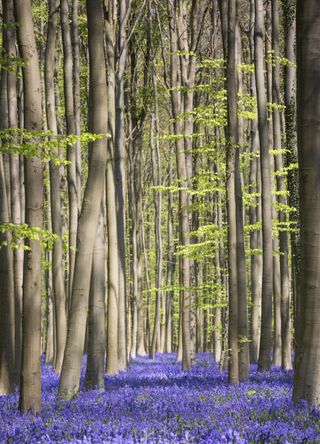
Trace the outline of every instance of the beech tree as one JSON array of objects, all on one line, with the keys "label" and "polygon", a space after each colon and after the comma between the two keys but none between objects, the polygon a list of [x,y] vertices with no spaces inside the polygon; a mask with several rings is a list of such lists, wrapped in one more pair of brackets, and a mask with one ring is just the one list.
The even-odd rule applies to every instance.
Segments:
[{"label": "beech tree", "polygon": [[319,141],[319,134],[320,128],[318,119],[319,109],[318,105],[319,97],[318,85],[320,74],[320,65],[315,50],[319,43],[320,5],[316,0],[297,1],[297,122],[299,169],[300,221],[301,227],[301,294],[298,321],[298,333],[296,354],[293,399],[303,399],[312,405],[319,405],[320,393],[319,387],[320,369],[318,334],[319,326],[319,295],[317,291],[319,275],[319,249],[317,245],[318,239],[319,211],[317,190],[319,186],[319,170],[317,166],[320,152]]},{"label": "beech tree", "polygon": [[263,271],[262,272],[262,306],[261,335],[259,355],[259,368],[262,370],[268,370],[271,364],[270,355],[272,340],[272,295],[273,291],[272,287],[273,283],[272,248],[272,224],[271,201],[271,190],[270,167],[268,132],[267,110],[266,106],[267,102],[265,89],[264,68],[264,10],[263,1],[257,0],[255,4],[255,71],[257,95],[258,117],[260,148],[261,188],[262,216]]},{"label": "beech tree", "polygon": [[103,37],[103,21],[102,6],[100,0],[87,0],[89,60],[90,76],[91,128],[93,133],[101,136],[91,144],[91,148],[88,179],[85,190],[77,234],[77,247],[74,276],[69,314],[67,338],[59,388],[59,395],[70,399],[79,389],[80,372],[84,347],[86,325],[93,251],[95,242],[101,201],[103,196],[107,155],[107,131],[108,126],[107,103],[107,91]]},{"label": "beech tree", "polygon": [[[26,245],[30,248],[25,251],[24,260],[23,285],[23,312],[22,335],[22,354],[20,392],[19,405],[21,410],[38,412],[41,408],[40,360],[41,348],[41,249],[40,240],[34,239],[26,239]],[[39,135],[35,134],[42,131],[41,82],[39,61],[32,20],[31,2],[15,0],[15,11],[18,24],[18,43],[20,53],[25,62],[23,69],[24,115],[24,128],[31,133],[34,143],[37,144]],[[25,186],[26,199],[25,208],[25,220],[29,227],[41,229],[43,225],[44,210],[43,185],[43,166],[40,158],[41,154],[38,150],[38,156],[27,157],[24,162]]]}]

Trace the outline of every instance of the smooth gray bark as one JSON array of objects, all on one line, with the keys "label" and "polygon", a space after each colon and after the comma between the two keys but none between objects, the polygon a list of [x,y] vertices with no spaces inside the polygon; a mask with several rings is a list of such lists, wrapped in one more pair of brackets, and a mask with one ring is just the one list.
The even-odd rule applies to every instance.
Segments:
[{"label": "smooth gray bark", "polygon": [[77,248],[74,278],[69,316],[67,339],[59,387],[59,396],[70,398],[78,392],[82,359],[84,347],[91,272],[92,258],[99,216],[100,206],[102,200],[104,187],[107,156],[107,143],[106,130],[108,126],[107,101],[107,89],[103,35],[103,23],[102,6],[99,0],[87,0],[88,30],[89,58],[91,107],[90,111],[92,126],[90,130],[95,133],[103,135],[101,139],[94,141],[90,147],[91,151],[88,178],[85,190],[82,208],[79,220],[77,236]]}]

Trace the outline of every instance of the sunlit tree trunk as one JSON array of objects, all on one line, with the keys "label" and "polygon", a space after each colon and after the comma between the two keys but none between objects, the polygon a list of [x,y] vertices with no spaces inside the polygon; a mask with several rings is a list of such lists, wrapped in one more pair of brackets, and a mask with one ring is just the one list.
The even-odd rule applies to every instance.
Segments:
[{"label": "sunlit tree trunk", "polygon": [[[251,313],[250,324],[250,362],[255,363],[258,361],[260,338],[261,307],[262,265],[262,256],[257,252],[261,247],[261,229],[255,229],[250,232],[251,265],[250,270]],[[259,141],[258,124],[256,119],[251,121],[250,141],[251,149],[251,155],[249,177],[249,191],[252,193],[258,193],[261,191],[260,182],[260,176],[259,160],[257,156],[259,148]],[[260,221],[261,205],[260,198],[258,197],[253,200],[249,210],[249,221],[250,225],[254,226]],[[254,31],[255,9],[254,0],[251,0],[250,7],[250,44],[251,60],[253,63],[254,57]],[[256,98],[256,90],[255,75],[251,74],[250,83],[251,96]]]},{"label": "sunlit tree trunk", "polygon": [[[61,207],[61,178],[60,167],[52,160],[50,163],[50,198],[51,208],[52,230],[58,237],[57,241],[53,244],[52,261],[53,293],[55,312],[55,329],[54,333],[56,337],[55,342],[56,349],[54,366],[56,372],[60,373],[62,364],[66,338],[67,325],[66,324],[66,299],[64,279],[63,258]],[[57,135],[57,129],[56,110],[54,86],[54,75],[56,43],[56,38],[58,15],[58,2],[55,0],[51,0],[49,4],[49,16],[47,36],[47,43],[45,57],[45,82],[46,104],[46,112],[48,129],[55,135]],[[54,155],[59,156],[58,151]]]},{"label": "sunlit tree trunk", "polygon": [[[153,337],[151,351],[151,357],[154,357],[154,353],[157,351],[161,352],[161,305],[163,297],[162,287],[163,271],[163,250],[161,229],[162,227],[162,194],[161,190],[154,189],[155,224],[156,254],[157,255],[156,264],[156,280],[155,284],[156,288],[156,298],[155,317]],[[158,102],[155,67],[153,65],[153,71],[152,76],[155,105],[154,114],[151,118],[151,128],[150,141],[152,164],[153,182],[153,186],[157,187],[161,186],[161,165],[159,141],[159,127]]]},{"label": "sunlit tree trunk", "polygon": [[[71,27],[72,45],[73,67],[73,90],[74,112],[75,134],[80,137],[81,113],[80,115],[81,108],[80,85],[80,46],[79,25],[78,21],[79,9],[79,0],[72,0],[72,18]],[[81,175],[82,175],[81,150],[80,140],[78,140],[75,145],[76,167],[77,194],[78,202],[78,208],[81,208],[81,184],[82,180]]]},{"label": "sunlit tree trunk", "polygon": [[[174,283],[174,279],[175,269],[176,260],[174,254],[174,224],[173,201],[173,195],[169,190],[168,195],[168,208],[167,231],[167,283],[171,288],[166,294],[166,325],[165,346],[164,350],[167,354],[172,352],[172,305],[174,293],[173,287]],[[168,181],[168,186],[171,186],[173,179],[173,175],[172,154],[170,149]]]},{"label": "sunlit tree trunk", "polygon": [[[31,249],[25,251],[23,281],[23,314],[22,337],[22,356],[19,406],[21,410],[37,412],[41,410],[40,356],[41,352],[41,249],[40,240],[34,240],[26,239],[26,245]],[[18,24],[18,43],[20,54],[25,61],[23,69],[24,105],[24,126],[27,131],[42,131],[41,81],[38,56],[32,19],[31,1],[15,0],[15,11]],[[29,226],[43,228],[44,207],[43,196],[43,165],[39,157],[27,157],[25,161],[25,220]]]},{"label": "sunlit tree trunk", "polygon": [[258,114],[258,121],[260,148],[260,159],[262,195],[261,199],[262,203],[262,226],[263,260],[262,291],[262,305],[261,334],[258,367],[264,371],[269,369],[271,364],[272,326],[273,265],[272,256],[272,221],[271,198],[271,188],[270,165],[268,133],[268,129],[264,72],[264,12],[263,0],[256,0],[255,5],[255,32],[254,36],[255,56],[255,74],[257,94]]},{"label": "sunlit tree trunk", "polygon": [[116,184],[115,188],[117,203],[117,217],[118,239],[119,261],[119,292],[118,296],[119,300],[119,319],[118,323],[119,337],[119,369],[125,369],[127,365],[126,346],[126,300],[127,296],[126,281],[126,215],[125,209],[126,191],[125,147],[124,110],[124,76],[126,65],[128,48],[127,35],[127,27],[130,14],[131,0],[121,0],[118,2],[119,20],[119,24],[118,31],[116,35],[116,58],[117,68],[115,74],[115,111],[116,115],[115,119],[115,180]]},{"label": "sunlit tree trunk", "polygon": [[[191,368],[191,348],[190,325],[190,266],[189,259],[185,253],[179,258],[180,268],[179,272],[181,289],[180,292],[180,327],[179,331],[182,356],[182,367],[185,371]],[[179,135],[183,134],[183,130],[181,122],[177,118],[183,110],[181,93],[177,89],[182,75],[178,73],[179,61],[179,56],[177,55],[178,47],[177,38],[178,40],[178,32],[176,22],[179,6],[175,5],[169,14],[174,14],[170,23],[170,46],[171,50],[170,61],[170,70],[172,114],[175,119],[174,124],[174,128],[175,134]],[[187,162],[185,152],[184,142],[179,136],[176,141],[176,154],[177,174],[180,189],[179,192],[179,238],[181,246],[186,247],[189,245],[189,213],[188,209],[189,201],[187,190],[188,184]]]},{"label": "sunlit tree trunk", "polygon": [[[68,0],[61,0],[60,8],[63,51],[64,96],[66,127],[66,131],[68,135],[74,135],[76,131],[74,106],[73,85],[73,60],[70,25],[69,20],[69,7]],[[77,232],[78,216],[78,196],[76,170],[76,151],[74,146],[68,148],[67,154],[67,158],[69,162],[67,168],[68,195],[69,209],[69,259],[68,292],[68,305],[70,308],[75,262],[75,252]]]},{"label": "sunlit tree trunk", "polygon": [[79,220],[77,239],[77,248],[74,279],[69,316],[67,339],[59,387],[59,395],[70,399],[79,389],[80,374],[85,338],[93,250],[95,242],[101,201],[103,196],[107,155],[107,145],[106,130],[108,126],[107,103],[107,90],[103,33],[103,23],[102,6],[99,0],[87,0],[88,30],[89,62],[91,108],[89,111],[91,115],[90,121],[92,125],[90,129],[93,133],[102,134],[102,138],[94,141],[90,147],[91,151],[88,178],[85,190],[82,208]]},{"label": "sunlit tree trunk", "polygon": [[229,361],[228,376],[230,384],[239,384],[238,340],[238,291],[237,268],[237,232],[236,209],[235,180],[235,163],[237,135],[237,104],[236,106],[237,82],[236,51],[236,26],[237,4],[236,0],[230,0],[228,7],[228,41],[227,64],[227,85],[228,107],[227,143],[226,164],[226,181],[227,203],[228,243],[229,308]]},{"label": "sunlit tree trunk", "polygon": [[[295,23],[295,16],[296,0],[285,0],[283,3],[284,14],[285,50],[285,58],[291,62],[285,65],[284,84],[285,116],[286,160],[286,166],[297,164],[296,122],[296,93],[295,89],[296,83],[296,73],[295,64],[296,60],[295,53],[295,34],[296,30]],[[300,280],[300,243],[299,235],[295,231],[290,233],[292,272],[292,293],[294,309],[294,329],[298,337],[298,327],[296,321],[299,310]],[[289,195],[288,202],[290,206],[296,208],[296,211],[290,212],[290,222],[293,228],[297,228],[299,223],[298,168],[288,170],[287,185]],[[289,341],[287,325],[287,319],[284,318],[283,326],[284,328],[282,335],[283,347],[282,364],[283,368],[291,368],[291,358],[288,354],[289,350]]]},{"label": "sunlit tree trunk", "polygon": [[[93,256],[90,285],[89,303],[89,307],[87,329],[87,366],[86,370],[85,383],[88,388],[95,388],[104,389],[104,368],[105,346],[105,255],[104,222],[103,207],[101,204]],[[115,358],[117,363],[117,349],[114,353],[110,353],[111,357],[111,361]],[[110,302],[110,291],[108,299]]]},{"label": "sunlit tree trunk", "polygon": [[[117,216],[115,178],[115,150],[114,139],[111,137],[108,141],[106,177],[106,195],[108,254],[107,258],[108,276],[108,306],[107,339],[107,374],[115,374],[124,368],[123,354],[126,355],[125,346],[118,335],[120,335],[119,322],[123,320],[119,313],[120,308],[119,293],[119,256]],[[113,135],[115,130],[114,108],[112,108],[109,120],[109,129]],[[112,93],[112,104],[114,105],[114,98]],[[120,350],[120,347],[124,347],[124,350]]]},{"label": "sunlit tree trunk", "polygon": [[[235,188],[236,210],[237,262],[238,301],[239,312],[238,329],[239,351],[239,380],[243,381],[247,379],[249,374],[249,352],[247,294],[246,267],[244,228],[243,199],[242,192],[242,184],[240,168],[240,153],[243,148],[244,142],[244,125],[243,118],[238,116],[237,121],[237,147],[235,157]],[[241,35],[239,23],[237,21],[236,26],[236,59],[237,81],[237,95],[243,95],[243,84],[242,73],[238,67],[241,62],[242,45],[241,42]]]}]

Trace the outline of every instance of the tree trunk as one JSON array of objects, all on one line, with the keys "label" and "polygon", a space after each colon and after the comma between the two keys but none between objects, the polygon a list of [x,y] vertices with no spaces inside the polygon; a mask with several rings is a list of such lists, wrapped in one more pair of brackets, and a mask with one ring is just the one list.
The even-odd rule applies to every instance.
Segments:
[{"label": "tree trunk", "polygon": [[[81,117],[80,113],[81,109],[80,84],[80,45],[78,17],[79,13],[79,0],[72,0],[72,21],[71,25],[72,39],[73,70],[73,91],[74,113],[75,134],[80,137],[81,130],[80,126],[81,122]],[[76,168],[77,197],[78,199],[78,208],[81,208],[81,184],[82,180],[81,147],[80,140],[78,140],[75,146]]]},{"label": "tree trunk", "polygon": [[[183,21],[186,17],[183,9],[184,5],[175,6],[171,14],[175,14],[170,23],[170,46],[171,50],[170,63],[171,96],[172,112],[174,119],[174,128],[175,134],[179,135],[183,134],[185,129],[177,118],[183,110],[181,93],[178,89],[181,72],[178,75],[178,67],[180,63],[178,53],[178,35],[177,22],[179,13],[183,15],[179,19]],[[181,302],[180,309],[180,333],[182,341],[182,366],[183,370],[189,370],[191,367],[191,347],[190,324],[190,262],[187,255],[183,254],[179,261],[180,266],[179,279],[181,288],[180,293]],[[186,248],[189,244],[189,212],[188,208],[189,204],[189,197],[187,192],[188,184],[188,178],[187,161],[185,151],[184,140],[177,138],[176,143],[176,153],[177,175],[180,187],[179,194],[179,235],[180,245]]]},{"label": "tree trunk", "polygon": [[106,131],[108,127],[107,104],[107,91],[103,37],[103,23],[102,6],[99,0],[87,0],[89,56],[91,107],[91,120],[92,124],[91,131],[98,134],[105,134],[102,138],[92,142],[88,176],[78,228],[77,239],[77,249],[75,265],[74,281],[71,300],[66,346],[63,363],[59,388],[59,395],[70,399],[79,389],[80,374],[85,337],[92,259],[101,202],[104,188],[106,163],[107,159]]},{"label": "tree trunk", "polygon": [[229,287],[229,360],[228,377],[231,384],[239,384],[238,349],[238,291],[237,268],[237,232],[236,209],[235,178],[235,165],[237,134],[237,101],[236,97],[237,91],[236,43],[236,26],[237,4],[236,0],[230,0],[228,10],[228,42],[227,65],[227,84],[228,106],[227,144],[226,163],[226,181],[227,203],[228,246],[228,265]]},{"label": "tree trunk", "polygon": [[[56,348],[54,368],[56,372],[60,374],[65,346],[67,329],[66,312],[66,299],[64,279],[63,259],[62,228],[61,213],[62,213],[60,192],[61,188],[61,183],[60,168],[52,159],[50,162],[50,182],[52,230],[58,237],[57,241],[53,244],[52,261],[53,287],[53,293],[55,308],[55,333],[56,338],[55,342]],[[58,2],[55,0],[51,0],[49,4],[49,16],[47,36],[47,43],[45,57],[45,79],[46,101],[46,111],[48,128],[55,136],[57,133],[57,125],[55,104],[54,81],[55,49],[58,15]],[[54,153],[57,157],[60,153]]]},{"label": "tree trunk", "polygon": [[300,302],[298,338],[295,360],[295,367],[293,400],[305,399],[311,405],[320,406],[320,360],[319,345],[320,325],[319,321],[320,311],[319,284],[320,266],[320,240],[319,236],[320,212],[319,198],[320,176],[319,164],[320,158],[320,112],[319,108],[320,92],[319,88],[320,74],[320,60],[319,56],[320,40],[320,3],[315,0],[298,0],[297,5],[297,118],[300,182],[299,186],[300,202],[301,246],[301,298]]},{"label": "tree trunk", "polygon": [[262,308],[261,331],[258,368],[263,371],[269,370],[271,363],[271,359],[270,355],[272,342],[272,306],[273,282],[272,237],[272,221],[271,198],[271,188],[268,128],[266,104],[266,98],[264,74],[264,46],[263,42],[264,36],[264,9],[263,0],[256,0],[255,5],[255,33],[254,37],[255,55],[255,73],[257,94],[258,114],[258,122],[260,146],[260,159],[262,194],[262,231],[263,253],[262,297]]},{"label": "tree trunk", "polygon": [[[71,39],[71,34],[69,20],[69,9],[68,0],[61,0],[60,8],[63,51],[64,96],[65,104],[66,131],[68,135],[74,135],[76,131],[74,107],[73,86],[73,59]],[[70,309],[74,272],[76,251],[75,251],[77,235],[78,215],[78,197],[76,169],[76,151],[74,146],[67,148],[67,159],[69,163],[67,167],[68,196],[69,208],[69,270],[68,293],[68,305]]]},{"label": "tree trunk", "polygon": [[118,323],[119,335],[119,369],[124,369],[127,367],[126,344],[126,300],[127,296],[126,281],[126,216],[125,212],[126,180],[125,157],[124,107],[124,82],[123,78],[126,65],[127,53],[127,40],[126,29],[128,20],[130,16],[129,11],[131,0],[119,0],[119,29],[117,35],[116,50],[116,57],[117,69],[115,75],[115,172],[117,208],[118,246],[119,254],[119,291],[118,295],[119,301],[119,319]]},{"label": "tree trunk", "polygon": [[[257,250],[261,248],[261,229],[256,229],[250,232],[250,243],[251,257],[250,280],[251,304],[250,341],[250,362],[257,363],[259,354],[260,334],[261,308],[262,260],[261,256]],[[257,120],[253,119],[251,123],[250,141],[251,145],[251,154],[249,178],[249,191],[252,193],[260,193],[260,180],[259,159],[255,156],[259,149],[259,137]],[[250,1],[250,45],[251,61],[253,64],[254,58],[254,31],[255,9],[254,0]],[[249,223],[253,226],[259,222],[260,204],[260,198],[255,198],[249,210]],[[256,98],[256,90],[255,75],[251,74],[250,83],[251,96]]]},{"label": "tree trunk", "polygon": [[[237,147],[235,157],[235,188],[236,210],[237,262],[238,301],[239,318],[238,323],[239,357],[239,380],[242,381],[248,380],[250,363],[249,359],[248,324],[247,295],[246,270],[245,243],[244,232],[243,198],[242,193],[242,185],[240,167],[240,153],[243,148],[244,142],[243,138],[244,132],[244,125],[242,117],[237,117]],[[243,84],[242,74],[238,67],[241,62],[241,57],[242,49],[240,27],[238,21],[236,24],[236,67],[238,79],[237,90],[238,96],[243,94]]]},{"label": "tree trunk", "polygon": [[[19,379],[21,364],[22,325],[22,293],[23,271],[23,251],[22,247],[13,250],[14,284],[15,312],[15,362],[14,375],[15,383],[19,385]],[[20,191],[21,183],[19,163],[19,156],[10,156],[10,181],[11,203],[11,222],[18,225],[21,223],[21,196]],[[13,59],[17,56],[16,51],[16,38],[14,25],[15,21],[13,0],[7,0],[3,2],[3,8],[4,20],[7,24],[6,33],[6,39],[4,39],[4,46],[9,60]],[[8,69],[7,75],[8,101],[8,125],[15,130],[18,126],[17,113],[18,108],[17,99],[17,75],[15,70]],[[17,136],[13,131],[12,137],[16,142]]]},{"label": "tree trunk", "polygon": [[[116,201],[115,178],[115,153],[113,139],[108,140],[108,151],[106,177],[106,195],[107,217],[108,249],[108,304],[107,357],[107,374],[116,374],[118,370],[122,370],[124,362],[121,356],[126,355],[125,344],[120,340],[120,336],[119,324],[120,320],[119,311],[119,267],[117,213]],[[115,128],[113,119],[112,126],[112,131]],[[119,350],[120,347],[124,347],[124,350]],[[109,120],[109,128],[111,128],[110,122]]]},{"label": "tree trunk", "polygon": [[[156,295],[155,314],[154,327],[151,351],[151,358],[153,359],[156,351],[161,352],[161,304],[163,296],[161,288],[162,287],[163,263],[163,251],[161,231],[162,219],[162,194],[160,190],[154,189],[154,196],[155,222],[156,254],[156,280],[155,278]],[[153,186],[157,187],[161,186],[161,170],[159,144],[159,131],[157,119],[158,119],[158,105],[157,101],[155,71],[153,74],[153,82],[155,98],[155,115],[152,115],[150,139],[152,166]],[[153,140],[154,134],[153,132],[155,126],[155,144]]]},{"label": "tree trunk", "polygon": [[[37,412],[41,411],[41,392],[40,369],[41,341],[41,250],[40,241],[27,239],[26,244],[30,249],[25,251],[24,260],[23,287],[23,314],[22,337],[22,356],[19,406],[21,410]],[[25,62],[23,70],[24,104],[24,126],[27,131],[42,131],[41,80],[38,56],[32,19],[31,0],[15,0],[15,11],[18,24],[18,42],[20,54]],[[25,222],[31,227],[43,228],[44,207],[43,196],[43,165],[39,157],[27,157],[25,161],[25,217]]]},{"label": "tree trunk", "polygon": [[[292,368],[291,357],[291,343],[290,320],[290,299],[289,276],[288,251],[288,234],[286,227],[288,221],[285,211],[280,209],[287,206],[286,189],[286,184],[284,175],[276,175],[278,193],[280,193],[278,199],[280,205],[279,218],[280,225],[279,230],[280,264],[281,282],[281,360],[283,368],[288,369]],[[280,68],[278,58],[280,56],[279,45],[279,11],[278,0],[273,0],[272,5],[272,46],[274,51],[275,59],[273,70],[273,103],[280,104],[281,100],[280,95]],[[281,131],[280,114],[278,109],[274,107],[273,114],[273,129],[274,149],[277,150],[282,147],[281,140]],[[283,168],[283,159],[281,154],[275,156],[275,169],[280,173]]]},{"label": "tree trunk", "polygon": [[[1,328],[0,341],[0,395],[7,395],[13,391],[14,350],[14,325],[14,288],[13,261],[12,250],[9,245],[7,248],[3,246],[0,250],[0,324]],[[7,195],[7,191],[3,157],[2,152],[0,155],[0,224],[6,224],[10,222],[9,215],[9,204]],[[1,72],[0,95],[0,115],[1,129],[8,129],[8,96],[7,81],[8,71],[2,67]],[[0,242],[8,242],[10,246],[11,237],[11,234],[7,232],[0,235]],[[3,43],[6,44],[7,35],[5,29],[3,29]]]},{"label": "tree trunk", "polygon": [[[103,211],[103,207],[101,204],[93,256],[90,285],[89,308],[87,330],[87,364],[85,380],[85,384],[87,388],[93,388],[104,389],[104,368],[105,346],[105,255],[104,222]],[[117,362],[117,353],[115,353],[116,360]]]},{"label": "tree trunk", "polygon": [[[285,57],[292,63],[286,64],[284,80],[285,84],[285,126],[286,148],[287,152],[286,157],[286,167],[297,163],[296,126],[296,105],[295,78],[296,74],[295,63],[295,35],[296,30],[295,23],[295,12],[296,2],[293,0],[287,0],[283,1],[285,28]],[[295,311],[294,318],[294,329],[298,337],[298,325],[296,325],[296,314],[298,314],[300,287],[300,243],[299,234],[290,232],[292,268],[292,293]],[[290,212],[290,223],[293,228],[298,228],[299,220],[299,213],[298,168],[288,170],[287,187],[289,193],[288,204],[292,207],[297,210]],[[287,316],[288,311],[286,305],[289,300],[283,299],[283,326],[282,337],[283,347],[282,364],[283,368],[287,369],[292,367],[291,356],[291,343],[289,333],[290,329]]]},{"label": "tree trunk", "polygon": [[[174,293],[174,282],[175,264],[176,262],[174,254],[174,227],[173,223],[174,219],[173,208],[173,195],[169,190],[168,195],[168,209],[167,232],[167,285],[170,286],[170,290],[166,294],[166,325],[165,346],[164,350],[167,354],[172,352],[172,305]],[[173,179],[172,162],[172,155],[170,150],[168,182],[168,186],[170,187],[172,183]]]}]

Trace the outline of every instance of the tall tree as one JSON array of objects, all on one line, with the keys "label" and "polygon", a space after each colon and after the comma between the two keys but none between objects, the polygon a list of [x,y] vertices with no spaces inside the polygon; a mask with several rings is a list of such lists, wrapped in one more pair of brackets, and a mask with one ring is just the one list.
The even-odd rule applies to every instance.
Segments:
[{"label": "tall tree", "polygon": [[[262,273],[262,260],[261,255],[251,254],[250,282],[251,302],[250,337],[250,361],[255,364],[258,361],[260,336],[261,301]],[[260,176],[259,159],[256,157],[259,149],[259,136],[257,119],[251,121],[250,141],[251,147],[251,155],[249,177],[249,189],[250,193],[260,193]],[[250,5],[250,54],[251,64],[254,60],[254,31],[255,9],[255,0],[251,0]],[[256,197],[253,203],[249,210],[249,222],[253,227],[261,218],[261,211],[260,198]],[[261,248],[261,230],[255,230],[250,232],[250,248],[253,252]],[[250,77],[250,93],[253,98],[256,98],[256,89],[255,76],[253,72]]]},{"label": "tall tree", "polygon": [[236,214],[235,173],[236,150],[237,134],[237,108],[236,104],[237,84],[236,49],[236,30],[237,0],[230,0],[228,6],[228,41],[227,64],[228,110],[227,142],[226,165],[227,216],[228,224],[228,250],[229,302],[229,368],[228,375],[230,384],[239,384],[238,342],[238,290],[237,267],[237,227]]},{"label": "tall tree", "polygon": [[[17,70],[9,66],[17,56],[14,10],[13,0],[7,0],[3,2],[3,13],[6,24],[6,37],[3,42],[8,61],[7,80],[8,121],[8,126],[13,129],[12,136],[14,141],[18,141],[15,132],[18,126],[17,87]],[[15,382],[18,383],[20,372],[21,361],[22,321],[22,291],[23,269],[23,249],[20,241],[20,248],[14,249],[13,253],[14,267],[14,287],[15,309],[15,367],[14,371],[15,375]],[[19,156],[14,156],[10,155],[10,173],[11,219],[13,223],[19,225],[21,222],[21,181],[19,167]]]},{"label": "tall tree", "polygon": [[124,93],[124,74],[126,69],[128,48],[127,29],[128,22],[130,18],[131,6],[131,0],[121,0],[117,3],[110,0],[104,0],[107,57],[109,104],[110,121],[109,128],[112,129],[109,144],[113,145],[111,151],[114,152],[114,172],[116,184],[115,189],[116,197],[118,249],[118,264],[119,270],[118,287],[118,347],[119,369],[125,369],[127,365],[127,353],[126,306],[127,302],[126,289],[126,216],[125,208],[126,196],[125,144]]},{"label": "tall tree", "polygon": [[[183,1],[174,2],[173,9],[169,4],[170,24],[170,48],[171,52],[170,61],[170,72],[172,113],[174,118],[174,128],[175,134],[182,135],[184,130],[181,121],[177,118],[184,110],[179,84],[181,81],[181,71],[179,74],[178,37],[179,34],[177,20],[178,22],[180,13],[180,20],[186,20],[186,14],[184,10],[186,6]],[[189,258],[184,254],[179,260],[179,272],[181,289],[180,292],[181,303],[180,312],[180,333],[182,349],[182,366],[185,371],[191,368],[191,348],[190,325],[190,265]],[[187,190],[188,182],[187,162],[183,140],[180,136],[176,141],[176,154],[177,174],[180,188],[179,195],[179,236],[180,244],[185,247],[189,245],[190,242],[188,234],[189,230],[189,213],[188,208],[189,202]]]},{"label": "tall tree", "polygon": [[268,132],[267,109],[267,103],[265,86],[264,69],[264,7],[263,0],[256,0],[255,5],[255,31],[254,35],[255,57],[255,75],[257,95],[258,115],[258,122],[260,146],[261,190],[262,194],[261,198],[262,206],[262,232],[263,254],[262,296],[261,340],[260,341],[259,360],[258,364],[260,370],[269,370],[271,363],[270,356],[272,340],[272,311],[273,277],[272,244],[272,223],[271,190],[270,162]]},{"label": "tall tree", "polygon": [[[25,251],[23,281],[23,308],[21,380],[19,406],[21,410],[39,412],[41,408],[40,356],[41,352],[41,249],[40,240],[32,239],[27,239],[26,244],[30,249]],[[39,62],[32,17],[31,1],[14,0],[15,10],[18,26],[18,45],[21,56],[24,60],[23,71],[24,111],[24,128],[30,132],[38,132],[42,130],[41,81]],[[26,198],[25,219],[30,228],[36,227],[43,229],[44,206],[43,195],[43,166],[39,151],[38,156],[26,157],[25,162],[25,194]],[[37,143],[38,139],[36,137],[33,143]]]},{"label": "tall tree", "polygon": [[[285,57],[290,62],[285,65],[284,80],[285,121],[286,157],[286,167],[297,165],[297,159],[296,108],[296,70],[295,66],[296,58],[295,50],[296,30],[296,0],[285,0],[283,3],[284,27],[285,37]],[[292,293],[294,308],[294,329],[296,333],[296,337],[299,336],[297,321],[299,313],[300,289],[300,246],[299,233],[293,231],[290,235],[291,244],[292,270]],[[288,202],[290,206],[296,210],[290,212],[290,222],[294,228],[299,228],[299,195],[298,184],[299,180],[297,168],[289,168],[287,185],[289,196]],[[288,362],[283,355],[283,366],[286,366]]]},{"label": "tall tree", "polygon": [[[13,273],[12,252],[10,245],[11,237],[10,233],[1,233],[1,242],[8,242],[9,246],[0,250],[0,321],[1,328],[0,343],[0,394],[5,395],[9,393],[13,390],[13,380],[12,380],[14,360],[14,303]],[[0,220],[1,224],[5,224],[9,223],[9,205],[7,195],[3,157],[1,152],[0,161]],[[7,106],[7,71],[1,68],[0,97],[0,109],[1,125],[7,128],[8,121]]]},{"label": "tall tree", "polygon": [[88,177],[78,226],[77,239],[77,247],[74,278],[69,316],[67,338],[59,388],[59,395],[68,398],[72,397],[79,390],[80,372],[84,347],[88,304],[93,251],[95,243],[100,207],[103,195],[107,155],[107,138],[106,134],[108,127],[107,102],[107,89],[105,63],[102,3],[98,0],[87,0],[89,62],[90,86],[90,113],[91,131],[96,134],[100,134],[101,138],[92,142]]},{"label": "tall tree", "polygon": [[[281,361],[284,368],[289,369],[292,367],[291,360],[291,344],[290,321],[290,299],[288,249],[288,232],[286,231],[287,217],[284,209],[287,205],[286,188],[285,177],[282,173],[283,169],[283,157],[281,153],[275,156],[275,168],[277,171],[276,183],[279,194],[278,200],[280,205],[279,218],[280,227],[279,236],[279,240],[281,283]],[[272,5],[272,46],[275,58],[273,65],[273,74],[272,79],[273,85],[272,90],[273,104],[280,106],[281,101],[280,92],[280,66],[279,62],[280,54],[279,40],[280,36],[279,21],[279,7],[278,0],[273,0]],[[278,150],[282,148],[281,133],[281,126],[279,109],[276,106],[273,111],[273,133],[274,149]]]},{"label": "tall tree", "polygon": [[320,241],[319,237],[320,211],[319,199],[320,171],[318,167],[320,160],[320,111],[319,107],[320,93],[319,85],[320,77],[320,60],[318,56],[320,41],[320,3],[315,0],[298,0],[297,5],[297,119],[299,170],[300,220],[301,226],[301,297],[300,301],[298,337],[295,361],[295,368],[293,398],[297,400],[302,398],[312,405],[320,406],[320,362],[319,343],[320,325],[319,321],[320,309],[319,284],[320,268]]},{"label": "tall tree", "polygon": [[[66,131],[68,135],[74,135],[76,131],[73,89],[73,58],[70,26],[69,19],[69,5],[68,0],[61,0],[60,8],[63,54],[64,93],[65,109]],[[74,146],[68,148],[67,154],[69,163],[67,169],[69,216],[69,270],[68,293],[68,304],[70,308],[75,262],[75,252],[77,231],[78,219],[78,196],[76,168],[76,151]]]},{"label": "tall tree", "polygon": [[[61,211],[61,174],[59,165],[55,164],[54,160],[50,160],[50,197],[51,209],[52,231],[59,237],[53,246],[52,259],[53,295],[54,299],[55,325],[54,333],[55,335],[55,370],[60,373],[62,364],[65,345],[67,328],[66,309],[66,300],[63,263],[62,228]],[[47,33],[47,42],[45,56],[45,85],[47,125],[49,130],[56,136],[58,131],[57,126],[56,109],[54,84],[55,59],[57,26],[58,20],[58,2],[54,0],[49,1],[49,15]],[[60,154],[56,153],[57,157]]]},{"label": "tall tree", "polygon": [[[95,388],[104,389],[104,369],[105,347],[105,292],[106,288],[105,281],[105,247],[104,224],[104,216],[103,205],[101,205],[94,249],[90,284],[89,305],[87,332],[87,363],[85,383],[88,388]],[[117,350],[113,350],[108,347],[109,362],[113,360],[118,361]],[[108,341],[112,340],[111,334],[108,334]],[[110,311],[113,315],[113,310],[109,308],[108,312]],[[108,299],[110,306],[110,291]],[[117,345],[117,336],[114,341]],[[108,322],[108,328],[111,322]]]}]

